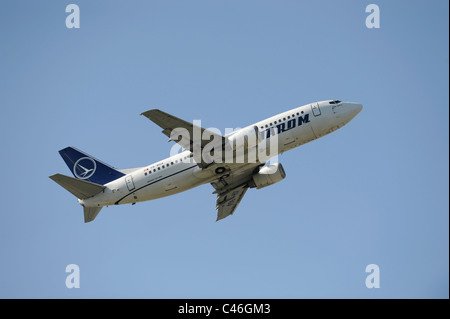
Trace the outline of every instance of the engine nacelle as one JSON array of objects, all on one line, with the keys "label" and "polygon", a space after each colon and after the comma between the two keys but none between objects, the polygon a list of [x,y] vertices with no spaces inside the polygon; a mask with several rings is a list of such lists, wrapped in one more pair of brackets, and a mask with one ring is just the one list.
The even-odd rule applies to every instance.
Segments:
[{"label": "engine nacelle", "polygon": [[284,179],[286,176],[284,169],[280,163],[275,163],[277,164],[272,164],[261,168],[258,173],[254,174],[251,179],[249,184],[250,188],[255,188],[259,189],[276,183]]}]

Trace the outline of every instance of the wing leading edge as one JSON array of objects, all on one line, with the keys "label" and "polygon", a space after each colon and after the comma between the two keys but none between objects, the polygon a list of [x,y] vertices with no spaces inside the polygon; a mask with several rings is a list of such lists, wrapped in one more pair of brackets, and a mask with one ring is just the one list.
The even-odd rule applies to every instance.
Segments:
[{"label": "wing leading edge", "polygon": [[[208,145],[212,141],[217,141],[218,145],[223,146],[226,142],[226,138],[221,135],[205,129],[183,120],[157,109],[153,109],[140,114],[143,115],[163,129],[162,133],[168,137],[169,137],[169,141],[174,141],[184,148],[195,154],[202,154],[203,148],[207,146],[211,147],[213,145]],[[196,159],[197,165],[204,169],[208,164],[203,162],[203,159]],[[206,136],[211,138],[208,141],[201,138]],[[193,152],[197,146],[200,152]]]}]

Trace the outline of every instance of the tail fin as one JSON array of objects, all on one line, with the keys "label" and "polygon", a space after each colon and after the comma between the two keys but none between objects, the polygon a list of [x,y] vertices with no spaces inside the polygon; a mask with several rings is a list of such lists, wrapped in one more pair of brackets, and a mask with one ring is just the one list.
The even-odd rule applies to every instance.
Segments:
[{"label": "tail fin", "polygon": [[108,183],[123,176],[123,173],[85,153],[72,147],[68,147],[59,151],[60,154],[73,174],[75,178],[97,184],[103,185]]}]

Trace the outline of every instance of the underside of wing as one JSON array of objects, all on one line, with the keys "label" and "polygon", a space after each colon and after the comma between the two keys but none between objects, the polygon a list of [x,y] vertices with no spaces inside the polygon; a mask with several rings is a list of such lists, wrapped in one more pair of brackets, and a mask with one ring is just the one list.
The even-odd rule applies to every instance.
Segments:
[{"label": "underside of wing", "polygon": [[249,187],[249,182],[258,166],[249,165],[238,170],[234,170],[230,175],[225,175],[210,183],[215,189],[214,194],[217,194],[216,209],[218,210],[217,217],[217,221],[222,219],[230,215],[232,215],[241,201]]},{"label": "underside of wing", "polygon": [[217,218],[216,222],[228,216],[233,214],[248,189],[247,185],[242,185],[228,191],[224,193],[219,193],[217,199],[216,204],[216,208],[218,211]]}]

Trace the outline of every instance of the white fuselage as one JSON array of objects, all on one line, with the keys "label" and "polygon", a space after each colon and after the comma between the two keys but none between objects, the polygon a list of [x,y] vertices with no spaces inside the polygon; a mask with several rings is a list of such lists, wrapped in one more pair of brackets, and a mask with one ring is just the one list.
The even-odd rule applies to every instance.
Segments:
[{"label": "white fuselage", "polygon": [[[214,181],[220,177],[213,170],[201,169],[194,160],[190,151],[182,152],[158,162],[136,170],[124,176],[105,185],[105,190],[96,196],[83,200],[79,200],[80,204],[86,207],[104,206],[133,203],[151,200],[179,193],[200,185]],[[260,139],[277,138],[278,147],[277,154],[282,153],[328,134],[345,125],[359,113],[362,108],[360,104],[347,102],[323,101],[302,106],[279,114],[251,125],[246,128],[257,126]],[[236,164],[231,174],[239,174],[239,170],[244,170],[254,166],[255,168],[264,164],[260,162],[254,163],[244,163],[236,168]]]}]

